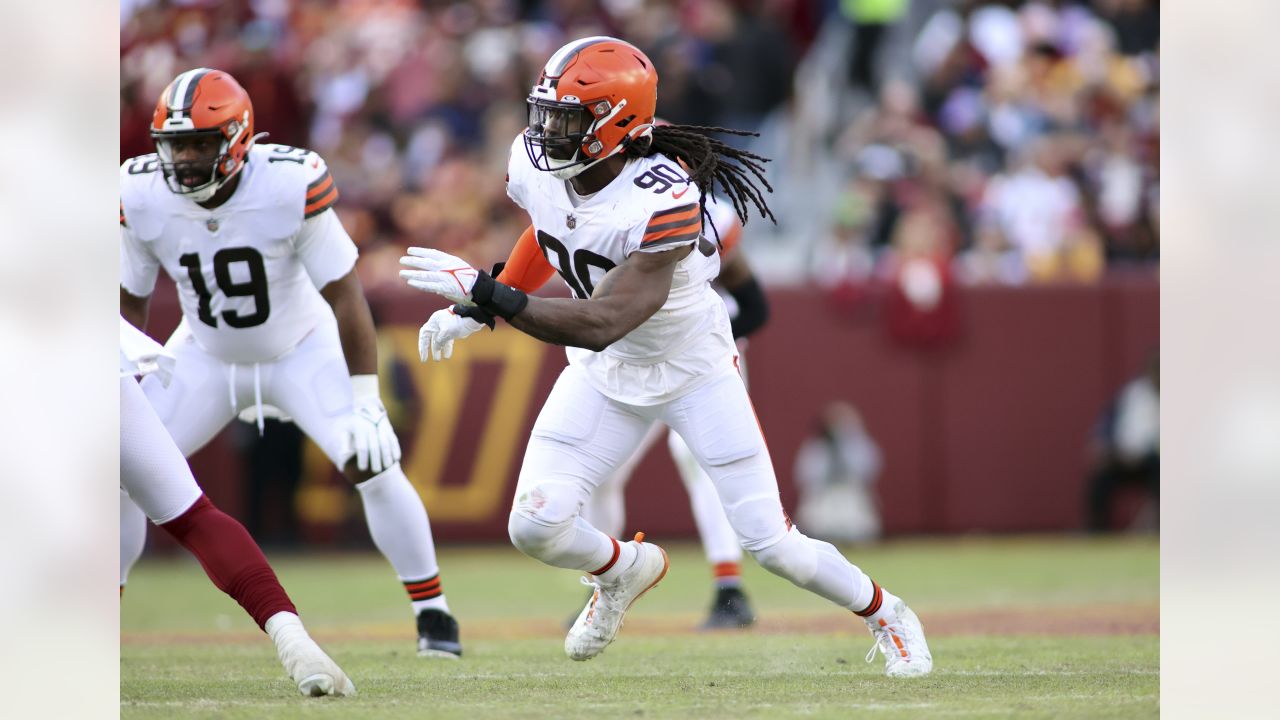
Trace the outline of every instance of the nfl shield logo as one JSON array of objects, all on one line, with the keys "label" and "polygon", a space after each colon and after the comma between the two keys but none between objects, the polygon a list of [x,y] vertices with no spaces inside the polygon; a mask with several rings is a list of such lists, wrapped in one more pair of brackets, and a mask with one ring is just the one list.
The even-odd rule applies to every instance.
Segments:
[{"label": "nfl shield logo", "polygon": [[216,232],[219,227],[219,222],[215,219],[211,218],[206,221],[206,225],[207,229],[211,232]]},{"label": "nfl shield logo", "polygon": [[566,217],[566,223],[567,227],[571,230],[576,227],[576,219],[574,215],[571,214]]}]

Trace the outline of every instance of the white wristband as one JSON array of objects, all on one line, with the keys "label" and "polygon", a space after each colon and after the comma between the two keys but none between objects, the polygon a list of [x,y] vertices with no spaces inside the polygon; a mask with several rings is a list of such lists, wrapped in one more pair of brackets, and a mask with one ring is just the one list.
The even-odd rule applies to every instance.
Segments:
[{"label": "white wristband", "polygon": [[351,381],[353,392],[353,400],[358,401],[370,399],[375,400],[380,400],[378,377],[376,374],[365,374],[363,375],[351,375]]}]

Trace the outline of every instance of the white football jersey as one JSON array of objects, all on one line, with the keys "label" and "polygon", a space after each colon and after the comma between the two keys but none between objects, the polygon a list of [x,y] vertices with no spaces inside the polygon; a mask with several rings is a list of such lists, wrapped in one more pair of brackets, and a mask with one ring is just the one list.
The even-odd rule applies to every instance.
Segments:
[{"label": "white football jersey", "polygon": [[719,257],[714,243],[703,238],[699,190],[675,160],[659,154],[629,161],[618,177],[598,192],[574,206],[567,183],[532,166],[520,135],[511,148],[507,184],[508,195],[528,213],[545,257],[578,298],[588,298],[606,273],[636,252],[663,252],[691,244],[695,249],[677,264],[668,298],[662,307],[640,326],[598,354],[582,348],[567,348],[569,362],[583,367],[599,391],[619,401],[640,405],[657,404],[692,389],[713,365],[731,366],[733,344],[724,305],[709,283],[719,274]]},{"label": "white football jersey", "polygon": [[318,290],[353,269],[358,252],[332,209],[339,193],[324,161],[315,152],[279,145],[260,145],[252,147],[236,190],[227,202],[211,211],[169,190],[154,154],[129,159],[121,166],[121,286],[139,298],[151,295],[160,267],[176,282],[182,311],[197,342],[216,358],[233,363],[261,362],[277,358],[297,345],[318,324],[333,314]]}]

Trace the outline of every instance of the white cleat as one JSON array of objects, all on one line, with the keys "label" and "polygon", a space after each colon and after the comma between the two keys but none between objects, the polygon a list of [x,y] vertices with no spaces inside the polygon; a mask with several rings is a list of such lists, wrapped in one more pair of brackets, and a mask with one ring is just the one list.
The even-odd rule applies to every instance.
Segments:
[{"label": "white cleat", "polygon": [[300,693],[305,696],[316,697],[330,695],[342,697],[356,695],[356,687],[341,669],[315,642],[305,630],[297,616],[290,613],[279,613],[267,621],[267,631],[275,643],[278,656],[287,673],[296,682]]},{"label": "white cleat", "polygon": [[599,654],[612,642],[622,625],[625,614],[636,601],[664,577],[670,564],[665,551],[655,544],[643,542],[645,534],[637,533],[633,542],[637,552],[635,562],[615,582],[608,584],[583,579],[583,583],[595,587],[595,591],[567,634],[565,642],[565,653],[575,661],[589,660]]},{"label": "white cleat", "polygon": [[915,677],[928,675],[932,669],[932,657],[926,641],[922,625],[915,613],[899,600],[894,607],[895,620],[865,621],[876,641],[866,657],[867,662],[873,662],[877,648],[885,657],[885,675],[891,677]]}]

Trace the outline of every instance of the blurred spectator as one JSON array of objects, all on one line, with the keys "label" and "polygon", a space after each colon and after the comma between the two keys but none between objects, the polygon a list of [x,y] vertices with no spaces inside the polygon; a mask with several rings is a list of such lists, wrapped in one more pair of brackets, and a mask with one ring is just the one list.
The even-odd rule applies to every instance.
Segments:
[{"label": "blurred spectator", "polygon": [[1093,466],[1086,495],[1087,528],[1094,533],[1109,530],[1112,525],[1111,511],[1118,490],[1126,486],[1135,486],[1145,491],[1149,498],[1146,509],[1153,514],[1158,511],[1160,477],[1159,446],[1159,357],[1153,355],[1144,374],[1126,384],[1107,410],[1096,431],[1091,450]]},{"label": "blurred spectator", "polygon": [[824,409],[814,436],[805,441],[797,453],[795,475],[800,495],[797,516],[799,524],[806,534],[835,543],[869,541],[879,537],[882,529],[878,509],[871,490],[881,470],[880,449],[866,431],[860,415],[852,405],[844,402],[832,402]]},{"label": "blurred spectator", "polygon": [[[1094,281],[1110,262],[1152,262],[1159,256],[1159,4],[1154,0],[967,0],[911,3],[904,0],[495,0],[131,0],[121,5],[121,158],[153,151],[147,128],[159,92],[181,70],[203,65],[228,70],[251,92],[266,141],[312,147],[327,156],[343,196],[340,214],[363,252],[358,271],[370,287],[396,288],[393,259],[410,243],[434,244],[484,267],[504,258],[525,220],[501,187],[510,141],[524,124],[523,99],[548,56],[571,37],[615,33],[648,51],[659,71],[660,109],[671,121],[759,130],[760,139],[729,138],[769,153],[780,226],[750,223],[743,242],[768,246],[771,267],[822,268],[825,274],[890,279],[901,264],[898,224],[911,215],[925,215],[934,237],[922,243],[963,282]],[[811,78],[800,88],[797,66]]]},{"label": "blurred spectator", "polygon": [[909,0],[840,0],[840,11],[853,25],[853,47],[849,68],[849,78],[855,86],[875,95],[880,88],[876,71],[878,52],[890,27],[902,19],[908,10]]}]

